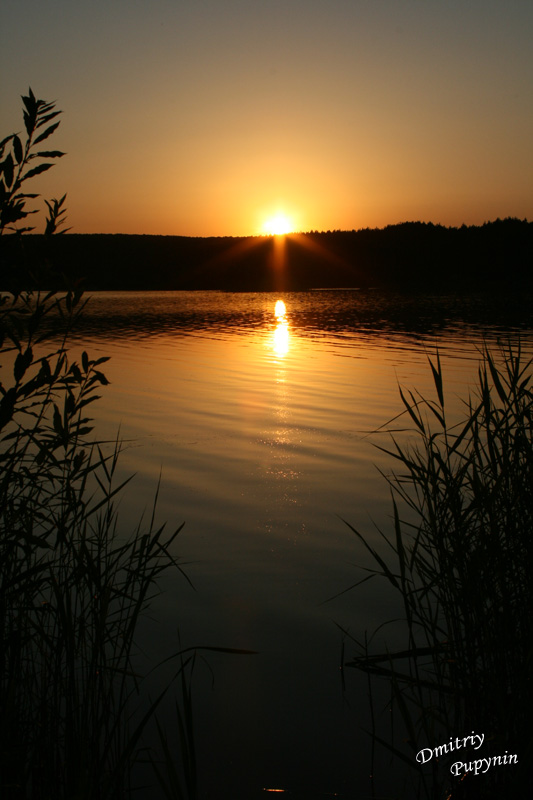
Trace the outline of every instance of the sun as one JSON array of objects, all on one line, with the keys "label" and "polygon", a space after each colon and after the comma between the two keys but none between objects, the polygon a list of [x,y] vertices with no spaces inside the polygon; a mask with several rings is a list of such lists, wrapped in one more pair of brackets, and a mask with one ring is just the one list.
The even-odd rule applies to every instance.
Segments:
[{"label": "sun", "polygon": [[278,213],[264,222],[263,226],[263,230],[266,235],[273,236],[278,236],[286,234],[293,230],[293,226],[292,221],[289,217],[282,213]]}]

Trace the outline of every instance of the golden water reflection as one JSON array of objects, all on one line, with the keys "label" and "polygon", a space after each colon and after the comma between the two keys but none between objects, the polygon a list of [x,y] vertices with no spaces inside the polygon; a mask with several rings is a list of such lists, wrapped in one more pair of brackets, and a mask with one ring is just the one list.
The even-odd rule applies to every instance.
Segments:
[{"label": "golden water reflection", "polygon": [[269,403],[269,413],[265,415],[265,424],[262,434],[262,443],[265,448],[261,469],[264,476],[264,485],[268,487],[271,506],[265,528],[269,532],[279,532],[280,521],[287,512],[287,506],[300,505],[299,490],[300,469],[296,466],[294,456],[294,421],[292,415],[291,391],[294,383],[288,380],[289,365],[285,358],[289,351],[291,344],[290,326],[285,302],[279,298],[273,308],[270,304],[270,313],[274,310],[275,326],[268,334],[267,347],[274,357],[268,359],[273,369],[271,373],[273,393]]},{"label": "golden water reflection", "polygon": [[286,314],[286,306],[283,300],[278,300],[275,305],[276,327],[273,336],[273,349],[276,357],[281,358],[287,355],[290,345],[289,325]]},{"label": "golden water reflection", "polygon": [[274,311],[276,318],[280,319],[281,318],[285,318],[286,316],[286,306],[283,300],[278,300],[275,305],[275,311]]}]

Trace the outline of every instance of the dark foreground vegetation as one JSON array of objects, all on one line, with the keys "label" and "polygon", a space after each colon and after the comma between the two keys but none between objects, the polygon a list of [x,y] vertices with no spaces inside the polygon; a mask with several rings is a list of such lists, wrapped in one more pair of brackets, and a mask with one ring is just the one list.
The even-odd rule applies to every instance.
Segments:
[{"label": "dark foreground vegetation", "polygon": [[[182,711],[177,707],[181,752],[171,757],[163,730],[159,730],[162,755],[142,749],[141,738],[169,685],[138,714],[142,685],[137,662],[137,625],[155,592],[161,572],[180,568],[169,549],[180,528],[168,534],[151,519],[130,533],[119,526],[115,503],[125,483],[117,485],[115,477],[120,445],[110,448],[91,441],[90,407],[107,381],[100,367],[108,358],[91,359],[84,351],[80,364],[69,357],[66,340],[82,303],[82,292],[67,286],[62,293],[31,291],[35,283],[51,281],[46,262],[21,260],[17,272],[3,270],[4,287],[11,292],[0,297],[0,351],[2,362],[0,389],[0,795],[7,800],[99,800],[130,796],[139,757],[151,761],[162,787],[172,786],[166,795],[181,800],[196,796],[189,684],[184,672],[192,656],[174,651]],[[59,125],[54,105],[36,99],[30,90],[24,101],[25,143],[15,133],[0,142],[0,235],[31,215],[26,203],[38,196],[27,191],[25,182],[51,166],[50,159],[61,157],[62,152],[37,149]],[[64,220],[64,198],[47,202],[46,241],[50,240]],[[21,233],[32,229],[27,227],[15,235],[22,252]],[[53,316],[54,328],[42,324]]]},{"label": "dark foreground vegetation", "polygon": [[[33,228],[24,227],[14,237],[19,253],[18,270],[2,268],[3,288],[9,291],[0,295],[0,796],[6,800],[114,800],[133,796],[139,780],[138,765],[145,763],[160,792],[150,789],[150,796],[192,800],[198,795],[191,708],[190,674],[197,649],[181,650],[178,636],[166,659],[175,663],[174,678],[157,688],[156,697],[147,698],[139,658],[138,626],[156,593],[162,573],[182,569],[170,549],[181,526],[169,532],[155,524],[155,500],[152,515],[129,532],[121,525],[115,506],[128,479],[117,484],[116,474],[121,443],[95,443],[90,408],[108,381],[101,369],[107,358],[91,359],[85,351],[78,362],[69,355],[68,338],[83,303],[82,291],[64,277],[60,292],[38,290],[41,283],[48,288],[60,279],[43,256],[27,258],[21,234]],[[0,237],[32,214],[26,203],[39,195],[27,192],[25,182],[51,166],[50,159],[61,157],[61,152],[37,149],[58,127],[55,105],[36,99],[31,90],[24,99],[25,143],[15,133],[0,142]],[[177,744],[170,748],[166,732],[157,721],[157,706],[175,696]],[[48,247],[64,220],[64,199],[48,201],[45,240]],[[151,746],[142,739],[152,723]]]},{"label": "dark foreground vegetation", "polygon": [[[156,590],[158,577],[169,568],[180,569],[169,549],[179,530],[168,534],[151,519],[129,532],[119,527],[115,503],[124,485],[115,482],[119,445],[110,450],[89,441],[92,426],[87,410],[106,380],[100,369],[106,358],[93,360],[84,352],[80,364],[70,360],[64,342],[42,340],[39,320],[51,312],[61,312],[70,321],[79,298],[22,294],[2,306],[0,320],[4,340],[1,352],[4,369],[2,375],[0,417],[0,794],[6,800],[126,797],[132,785],[132,771],[141,754],[141,734],[165,692],[146,705],[144,714],[134,713],[142,695],[142,683],[135,660],[137,623]],[[176,672],[180,673],[187,661],[178,658]]]},{"label": "dark foreground vegetation", "polygon": [[15,236],[3,237],[1,257],[16,268],[22,256],[33,263],[44,255],[73,282],[83,277],[87,290],[123,289],[273,291],[319,288],[363,288],[374,287],[404,290],[511,290],[533,287],[533,223],[516,219],[504,219],[476,227],[446,228],[442,226],[417,222],[389,226],[381,230],[314,232],[283,237],[201,238],[138,235],[66,234],[49,242],[45,236],[34,235],[26,238],[23,255],[19,251]]},{"label": "dark foreground vegetation", "polygon": [[[530,715],[533,699],[532,669],[533,593],[533,365],[518,350],[504,349],[498,356],[483,353],[477,388],[465,402],[463,419],[455,424],[448,420],[443,376],[439,359],[431,364],[436,392],[434,400],[401,390],[404,412],[414,427],[406,435],[395,420],[391,448],[386,450],[395,460],[398,468],[388,479],[393,497],[393,526],[383,551],[374,550],[360,533],[352,528],[371,556],[370,576],[385,579],[398,593],[405,629],[405,645],[398,650],[375,652],[371,642],[358,642],[358,654],[346,665],[389,680],[394,721],[404,733],[399,737],[382,731],[376,709],[375,743],[381,742],[413,771],[412,795],[438,799],[530,797],[533,748]],[[483,747],[447,750],[431,756],[431,749],[473,733],[484,734]],[[517,763],[505,761],[504,755],[516,755]],[[476,775],[475,760],[497,758],[479,763]]]}]

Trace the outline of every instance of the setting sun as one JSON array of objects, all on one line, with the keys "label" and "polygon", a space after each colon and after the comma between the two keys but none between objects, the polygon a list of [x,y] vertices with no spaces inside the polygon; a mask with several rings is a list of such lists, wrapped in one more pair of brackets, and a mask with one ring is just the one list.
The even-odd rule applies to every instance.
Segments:
[{"label": "setting sun", "polygon": [[283,235],[293,231],[293,225],[291,219],[282,213],[280,213],[270,218],[263,224],[263,230],[266,235]]}]

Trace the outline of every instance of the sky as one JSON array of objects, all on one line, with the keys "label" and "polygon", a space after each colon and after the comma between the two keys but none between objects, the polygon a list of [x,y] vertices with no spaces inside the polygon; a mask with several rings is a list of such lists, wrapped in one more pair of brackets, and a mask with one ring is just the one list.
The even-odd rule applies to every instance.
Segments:
[{"label": "sky", "polygon": [[33,189],[49,199],[67,193],[68,221],[74,232],[131,233],[197,236],[242,236],[269,232],[268,222],[277,216],[295,231],[373,228],[415,219],[445,225],[477,224],[508,216],[533,219],[533,2],[526,0],[199,0],[2,0],[0,34],[0,138],[23,129],[20,95],[31,87],[38,98],[56,102],[63,113],[60,128],[46,144],[68,152],[51,171],[34,179]]}]

